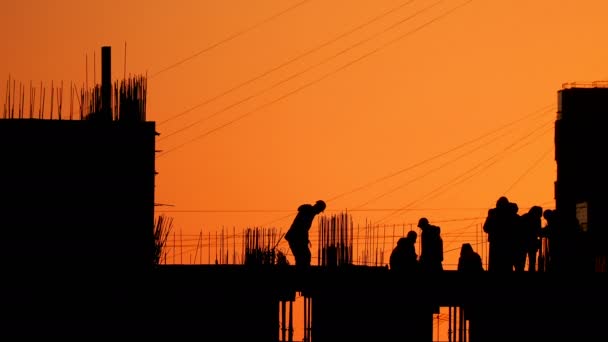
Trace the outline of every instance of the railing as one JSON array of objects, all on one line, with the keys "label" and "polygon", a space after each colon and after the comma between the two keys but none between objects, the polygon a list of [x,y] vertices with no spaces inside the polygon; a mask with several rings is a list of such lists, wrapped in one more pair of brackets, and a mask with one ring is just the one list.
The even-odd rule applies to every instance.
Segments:
[{"label": "railing", "polygon": [[601,81],[585,82],[567,82],[562,84],[562,89],[577,88],[608,88],[608,80],[599,80]]}]

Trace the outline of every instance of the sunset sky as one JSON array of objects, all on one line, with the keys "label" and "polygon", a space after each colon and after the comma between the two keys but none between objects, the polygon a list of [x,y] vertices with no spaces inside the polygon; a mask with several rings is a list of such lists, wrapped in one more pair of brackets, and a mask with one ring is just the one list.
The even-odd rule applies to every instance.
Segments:
[{"label": "sunset sky", "polygon": [[[556,115],[557,93],[564,83],[608,80],[607,0],[442,0],[307,1],[293,0],[151,1],[25,0],[4,2],[0,14],[0,36],[4,46],[0,59],[0,93],[4,98],[8,79],[28,84],[89,86],[100,81],[101,46],[112,46],[112,80],[131,75],[148,75],[147,119],[157,123],[156,191],[157,213],[170,216],[183,241],[183,258],[174,262],[191,262],[200,232],[207,237],[223,229],[229,234],[249,228],[274,228],[285,233],[299,205],[322,199],[327,202],[326,216],[349,211],[355,225],[376,227],[385,247],[384,264],[397,237],[424,216],[442,228],[447,269],[454,269],[461,242],[471,242],[482,253],[480,226],[488,210],[502,194],[518,204],[522,214],[532,205],[554,208],[553,183],[556,177],[552,129]],[[277,248],[289,254],[287,244],[282,240]],[[311,231],[314,247],[317,232]]]}]

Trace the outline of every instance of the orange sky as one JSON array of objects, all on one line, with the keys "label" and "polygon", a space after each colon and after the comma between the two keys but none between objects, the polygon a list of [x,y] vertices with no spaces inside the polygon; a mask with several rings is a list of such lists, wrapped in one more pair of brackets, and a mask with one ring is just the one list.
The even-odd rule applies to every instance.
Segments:
[{"label": "orange sky", "polygon": [[[114,81],[126,74],[148,74],[148,120],[157,121],[158,141],[156,202],[171,205],[156,208],[174,219],[174,228],[190,246],[178,262],[191,260],[198,234],[261,227],[286,231],[298,205],[324,199],[328,202],[326,216],[349,210],[356,225],[413,226],[422,215],[442,227],[446,254],[445,269],[454,269],[461,242],[482,242],[478,229],[487,211],[502,194],[519,204],[521,214],[534,204],[553,208],[554,161],[553,156],[553,129],[558,91],[564,82],[588,82],[608,79],[607,20],[608,4],[605,0],[555,1],[542,0],[346,1],[292,0],[158,1],[7,1],[0,12],[0,34],[4,53],[0,54],[1,95],[5,94],[8,75],[19,82],[50,85],[100,81],[100,47],[111,45]],[[395,239],[390,228],[378,234],[385,238],[385,264]],[[288,253],[284,240],[278,248]]]}]

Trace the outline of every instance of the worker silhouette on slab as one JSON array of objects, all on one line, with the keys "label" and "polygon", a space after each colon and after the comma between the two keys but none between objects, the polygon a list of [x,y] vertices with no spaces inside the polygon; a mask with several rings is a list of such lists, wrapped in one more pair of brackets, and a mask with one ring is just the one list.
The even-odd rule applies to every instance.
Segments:
[{"label": "worker silhouette on slab", "polygon": [[528,271],[532,272],[536,272],[536,263],[537,253],[541,245],[540,234],[541,236],[543,209],[539,206],[532,206],[527,212],[521,215],[520,222],[517,233],[515,251],[515,271],[524,271],[526,262],[528,260]]},{"label": "worker silhouette on slab", "polygon": [[442,261],[443,263],[443,242],[440,233],[440,227],[430,224],[427,218],[423,217],[418,221],[418,226],[421,230],[421,242],[420,265],[420,270],[426,272],[434,272],[443,270]]},{"label": "worker silhouette on slab", "polygon": [[525,269],[519,267],[517,260],[518,255],[522,253],[521,252],[523,248],[523,243],[519,240],[521,232],[521,217],[518,212],[519,210],[518,204],[514,202],[509,202],[510,216],[509,215],[510,224],[509,222],[510,228],[508,231],[507,240],[509,250],[510,268],[511,270],[522,271]]},{"label": "worker silhouette on slab", "polygon": [[563,272],[577,272],[583,270],[580,266],[580,259],[586,252],[580,245],[582,235],[578,219],[573,215],[566,216],[562,213],[556,210],[544,210],[543,215],[547,223],[546,227],[542,231],[543,236],[548,238],[549,256],[549,263],[548,267],[550,271]]},{"label": "worker silhouette on slab", "polygon": [[480,272],[484,271],[481,258],[479,254],[475,251],[470,243],[463,243],[461,247],[460,254],[458,262],[457,270],[461,272]]},{"label": "worker silhouette on slab", "polygon": [[390,270],[401,272],[415,272],[418,268],[418,264],[417,255],[415,249],[415,245],[417,238],[417,233],[414,231],[409,231],[406,237],[401,237],[398,241],[396,247],[392,250],[389,261],[390,266]]},{"label": "worker silhouette on slab", "polygon": [[507,272],[513,271],[514,259],[514,233],[519,223],[519,218],[517,212],[518,206],[509,201],[507,197],[502,196],[497,200],[495,208],[488,209],[488,214],[484,222],[483,228],[484,232],[488,234],[489,250],[489,260],[488,271]]},{"label": "worker silhouette on slab", "polygon": [[309,248],[309,231],[315,216],[323,212],[326,207],[326,203],[319,199],[314,205],[308,204],[299,205],[298,212],[285,236],[285,240],[287,241],[295,259],[295,265],[299,268],[311,266],[311,252]]},{"label": "worker silhouette on slab", "polygon": [[543,211],[543,217],[545,220],[546,224],[541,230],[541,236],[546,242],[545,246],[544,255],[543,254],[545,265],[544,270],[549,271],[554,269],[556,259],[559,259],[559,257],[555,251],[559,250],[558,244],[554,236],[558,223],[558,216],[556,211],[552,209],[547,209]]}]

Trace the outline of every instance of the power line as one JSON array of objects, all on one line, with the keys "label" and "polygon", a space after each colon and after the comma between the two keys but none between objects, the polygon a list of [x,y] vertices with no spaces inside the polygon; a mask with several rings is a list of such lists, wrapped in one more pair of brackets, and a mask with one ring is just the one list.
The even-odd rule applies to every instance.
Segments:
[{"label": "power line", "polygon": [[[465,178],[460,180],[457,184],[461,183],[462,181],[470,179],[470,178],[493,165],[501,159],[509,149],[512,149],[520,141],[516,141],[516,142],[512,144],[506,149],[501,152],[501,154],[496,154],[479,163],[465,172],[461,174],[449,181],[439,186],[425,195],[411,202],[400,210],[394,212],[388,215],[384,218],[379,221],[381,221],[400,212],[401,211],[411,207],[416,204],[434,197],[448,190],[447,186],[454,182],[458,181],[459,178],[466,176]],[[483,167],[476,173],[471,173],[476,169],[481,168],[479,167]],[[521,146],[516,150],[518,150],[526,146],[527,144]],[[469,173],[469,177],[465,175]],[[497,158],[501,156],[501,158]]]},{"label": "power line", "polygon": [[[485,165],[481,164],[481,163],[471,169],[455,178],[448,183],[443,185],[436,189],[432,192],[428,194],[424,200],[428,200],[434,198],[450,189],[448,186],[452,187],[456,185],[460,184],[470,179],[479,174],[493,165],[505,157],[505,151],[503,151],[502,155],[498,155],[492,156],[483,162],[482,163],[486,163]],[[529,142],[520,146],[516,149],[510,152],[512,153],[517,151],[529,145],[532,142]],[[551,131],[547,129],[541,133],[536,139],[540,138]],[[517,142],[512,145],[518,144]]]},{"label": "power line", "polygon": [[[532,136],[533,133],[531,133],[517,140],[517,142],[506,148],[502,152],[503,154],[513,148],[514,148],[517,143],[521,143],[526,138]],[[187,211],[173,211],[176,212],[239,212],[236,210],[224,210],[220,211],[216,210],[213,211],[209,210],[191,210]],[[403,211],[403,208],[401,208],[396,210],[392,209],[358,209],[348,210],[352,212],[357,211],[388,211],[392,210],[397,211]],[[253,210],[259,212],[274,212],[285,211],[287,210]],[[429,194],[431,194],[446,187],[446,184],[444,184],[438,188],[434,190]],[[446,210],[446,208],[438,209],[422,209],[411,209],[416,211],[425,210]],[[461,220],[482,219],[482,217],[473,218],[457,219]],[[517,149],[520,149],[530,144],[529,142],[523,144]],[[496,154],[487,160],[495,159],[500,155]],[[488,161],[486,160],[473,168],[473,170],[479,167],[479,166]],[[444,220],[442,221],[437,221],[437,223],[444,222],[449,222],[457,220]],[[241,210],[241,212],[251,212],[252,210]],[[284,217],[289,217],[293,215],[290,214]],[[519,119],[515,121],[518,122],[523,119]],[[455,179],[462,177],[462,174]],[[376,223],[377,226],[382,226],[378,223]],[[538,131],[536,128],[532,132]],[[510,124],[505,126],[512,125]],[[386,227],[386,224],[383,225]],[[469,170],[467,173],[471,171]],[[453,180],[449,182],[453,182]]]},{"label": "power line", "polygon": [[[350,194],[389,178],[394,177],[406,171],[414,168],[455,151],[470,144],[481,140],[527,119],[538,117],[545,114],[550,111],[553,106],[551,105],[547,105],[508,123],[480,136],[460,144],[455,147],[419,162],[398,171],[366,184],[349,191],[333,197],[325,201],[328,203],[347,194]],[[411,205],[421,201],[418,200],[411,203],[407,206],[393,211],[392,214],[382,219],[383,220],[395,214],[404,210],[417,210],[415,209],[411,209]],[[272,224],[289,218],[293,215],[289,214],[265,223],[268,224]],[[361,205],[350,211],[354,211],[363,210]],[[436,189],[429,194],[432,194],[438,190]],[[496,155],[490,158],[491,159],[496,157]],[[479,165],[473,168],[473,170],[477,167],[479,167]],[[533,130],[531,134],[535,132],[535,130]],[[521,138],[516,141],[521,141]],[[371,201],[366,202],[370,203]]]},{"label": "power line", "polygon": [[[176,210],[165,209],[161,210],[156,210],[157,213],[269,213],[286,212],[293,213],[295,210],[277,209],[245,209],[223,210],[204,209]],[[419,211],[444,211],[457,210],[461,211],[466,210],[479,210],[484,208],[418,208],[412,210]],[[370,208],[366,209],[348,209],[348,212],[381,212],[398,210],[395,208]],[[342,212],[342,209],[326,209],[325,212]]]},{"label": "power line", "polygon": [[[393,216],[398,213],[404,210],[413,206],[413,205],[422,201],[424,197],[427,197],[440,190],[455,180],[459,179],[464,174],[468,173],[485,164],[493,160],[495,160],[484,168],[484,169],[496,163],[496,158],[500,155],[504,155],[508,150],[512,149],[523,139],[535,133],[537,129],[534,129],[528,134],[507,147],[499,154],[495,154],[483,161],[479,163],[465,172],[453,179],[441,185],[425,195],[421,198],[415,200],[411,202],[397,211],[393,212],[377,221],[377,222],[381,222],[386,219]],[[524,147],[527,145],[523,145]]]},{"label": "power line", "polygon": [[411,3],[416,0],[409,0],[389,10],[337,36],[323,43],[308,50],[303,53],[280,64],[258,75],[230,88],[227,90],[215,96],[205,100],[189,108],[158,123],[160,125],[167,122],[182,116],[200,107],[210,103],[226,95],[239,89],[264,77],[317,51],[337,41],[390,14]]},{"label": "power line", "polygon": [[265,103],[229,121],[189,140],[173,147],[158,154],[157,157],[158,158],[176,150],[190,143],[205,137],[242,119],[260,110],[280,101],[305,89],[323,80],[336,73],[345,69],[362,60],[403,39],[427,26],[452,13],[456,10],[473,1],[474,0],[468,0],[466,2],[454,7],[438,16],[401,35],[381,46],[351,61],[336,69],[285,94],[275,99]]},{"label": "power line", "polygon": [[210,45],[187,57],[182,59],[177,62],[162,69],[152,74],[149,78],[153,78],[160,74],[177,67],[188,61],[193,59],[217,47],[235,39],[240,36],[267,23],[296,8],[311,0],[303,0],[265,19],[249,27],[237,32],[230,36],[217,42]]},{"label": "power line", "polygon": [[287,77],[259,91],[229,105],[201,119],[195,121],[161,137],[158,141],[168,138],[178,133],[182,132],[199,124],[226,111],[250,100],[266,93],[271,90],[276,88],[283,84],[296,78],[316,68],[321,66],[338,57],[363,44],[400,25],[430,9],[444,0],[440,0],[422,9],[377,33],[367,38],[349,46],[334,54],[329,57],[324,59],[319,62],[304,69],[294,73]]},{"label": "power line", "polygon": [[[413,169],[463,148],[466,146],[477,142],[523,121],[540,114],[543,115],[549,110],[548,105],[543,107],[515,120],[501,126],[495,129],[476,137],[438,154],[392,173],[343,193],[337,195],[330,198],[325,202],[330,202],[337,199],[364,189],[383,181],[394,177],[405,172]],[[370,202],[364,204],[357,207],[360,207],[369,203]]]},{"label": "power line", "polygon": [[[405,186],[428,176],[448,166],[458,160],[470,154],[475,151],[487,146],[488,143],[484,144],[481,144],[474,148],[465,152],[429,171],[424,173],[416,178],[408,180],[406,183],[403,183],[389,191],[385,192],[374,198],[362,204],[357,207],[358,208],[362,207],[379,199],[389,194],[401,189]],[[495,141],[499,139],[508,134],[508,132],[491,140],[490,143]]]},{"label": "power line", "polygon": [[223,210],[201,209],[195,209],[191,210],[157,210],[157,212],[161,212],[168,213],[172,212],[175,213],[270,213],[283,212],[287,212],[287,211],[291,212],[294,210],[266,210],[262,209],[236,210]]},{"label": "power line", "polygon": [[551,148],[547,150],[546,150],[536,161],[519,176],[504,192],[505,195],[517,184],[531,171],[539,165],[541,161],[545,159],[549,154],[551,152],[555,149]]}]

